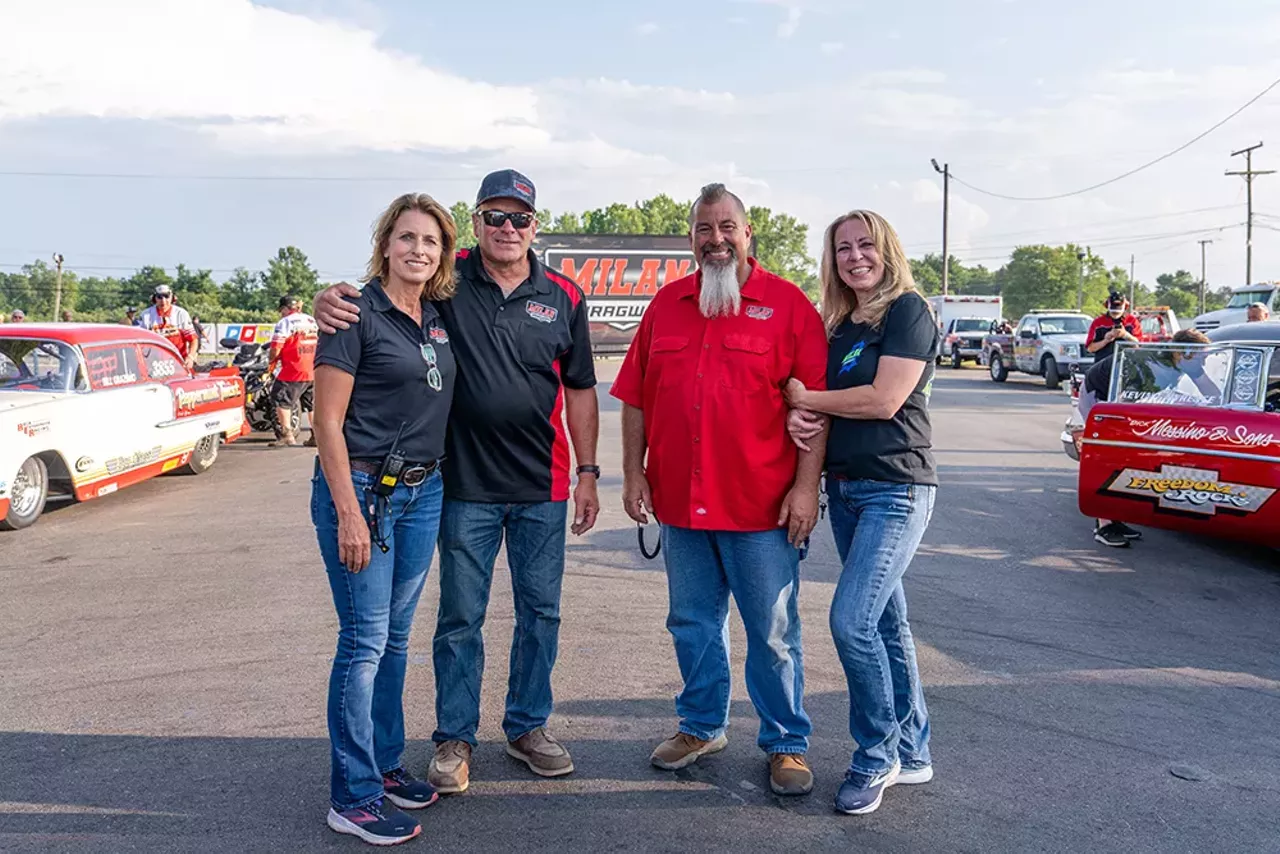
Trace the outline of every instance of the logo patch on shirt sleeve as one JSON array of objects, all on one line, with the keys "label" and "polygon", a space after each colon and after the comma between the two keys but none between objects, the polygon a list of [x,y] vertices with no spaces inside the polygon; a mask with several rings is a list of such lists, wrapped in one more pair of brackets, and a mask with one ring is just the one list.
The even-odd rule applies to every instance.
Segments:
[{"label": "logo patch on shirt sleeve", "polygon": [[749,318],[761,320],[766,320],[772,317],[774,313],[773,308],[765,306],[755,305],[750,305],[746,307],[746,314]]},{"label": "logo patch on shirt sleeve", "polygon": [[431,327],[429,330],[429,335],[432,341],[441,344],[446,344],[450,341],[448,335],[445,329],[438,327]]},{"label": "logo patch on shirt sleeve", "polygon": [[558,309],[530,300],[526,304],[527,313],[533,318],[541,322],[548,323],[554,322],[558,315]]}]

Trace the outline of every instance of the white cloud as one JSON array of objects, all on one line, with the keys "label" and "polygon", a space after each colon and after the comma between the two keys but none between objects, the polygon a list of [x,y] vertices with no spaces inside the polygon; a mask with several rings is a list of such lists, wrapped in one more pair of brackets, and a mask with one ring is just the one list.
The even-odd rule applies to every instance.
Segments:
[{"label": "white cloud", "polygon": [[917,68],[902,69],[873,72],[863,75],[859,79],[862,86],[935,85],[945,83],[947,78],[943,72],[931,69]]},{"label": "white cloud", "polygon": [[845,44],[842,42],[823,42],[820,46],[820,51],[826,55],[837,55],[845,49]]},{"label": "white cloud", "polygon": [[636,34],[642,36],[649,36],[657,33],[660,29],[659,25],[655,22],[650,21],[638,25],[635,30]]},{"label": "white cloud", "polygon": [[777,32],[779,38],[788,39],[794,36],[798,29],[803,12],[800,6],[791,6],[787,8],[787,15],[785,20],[779,24]]},{"label": "white cloud", "polygon": [[527,87],[489,85],[431,69],[412,57],[379,47],[374,32],[332,20],[318,20],[237,0],[121,0],[111,3],[46,0],[40,3],[8,4],[5,25],[12,42],[32,46],[57,43],[59,50],[0,51],[0,120],[77,116],[190,121],[222,142],[237,146],[285,146],[304,150],[360,148],[393,151],[417,149],[457,150],[548,145],[552,140],[539,123],[537,96]]}]

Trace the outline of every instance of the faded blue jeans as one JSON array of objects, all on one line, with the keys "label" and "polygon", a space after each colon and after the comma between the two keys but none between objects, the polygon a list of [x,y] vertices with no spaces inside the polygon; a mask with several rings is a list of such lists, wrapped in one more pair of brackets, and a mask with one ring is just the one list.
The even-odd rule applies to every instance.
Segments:
[{"label": "faded blue jeans", "polygon": [[546,724],[553,708],[551,674],[557,657],[562,577],[564,573],[567,501],[511,505],[451,500],[445,500],[440,535],[440,601],[433,651],[436,687],[437,728],[432,737],[437,744],[456,739],[476,746],[484,656],[482,631],[490,595],[495,560],[505,535],[514,599],[515,618],[503,728],[509,742]]},{"label": "faded blue jeans", "polygon": [[729,723],[731,682],[729,663],[728,605],[731,592],[745,626],[747,645],[745,676],[748,693],[760,720],[757,744],[765,753],[807,753],[811,722],[803,707],[803,657],[798,609],[799,551],[788,543],[786,528],[762,532],[714,532],[663,526],[662,535],[669,590],[668,629],[672,635],[684,687],[675,699],[680,731],[707,741],[722,735]]},{"label": "faded blue jeans", "polygon": [[830,625],[837,652],[846,674],[850,698],[849,732],[858,746],[851,759],[850,772],[864,781],[890,769],[897,757],[905,769],[930,765],[928,714],[918,671],[915,647],[907,618],[907,607],[902,581],[931,518],[937,487],[870,480],[828,480],[837,488],[830,497],[831,528],[843,567],[830,610]]},{"label": "faded blue jeans", "polygon": [[[386,555],[373,545],[370,564],[357,574],[349,571],[340,563],[337,535],[338,519],[330,490],[317,462],[312,484],[311,513],[339,621],[339,635],[329,683],[327,715],[331,746],[331,803],[338,811],[365,805],[383,796],[382,774],[400,767],[405,744],[403,698],[409,638],[417,604],[426,579],[438,533],[443,495],[441,476],[438,471],[417,487],[397,486],[390,499],[390,507],[381,531],[390,548]],[[375,477],[361,472],[351,472],[352,481],[361,502]]]}]

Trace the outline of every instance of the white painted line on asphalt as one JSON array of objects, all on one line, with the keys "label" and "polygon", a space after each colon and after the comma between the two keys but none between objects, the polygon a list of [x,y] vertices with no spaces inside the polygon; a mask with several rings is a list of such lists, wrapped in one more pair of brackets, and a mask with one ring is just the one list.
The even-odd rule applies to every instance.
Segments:
[{"label": "white painted line on asphalt", "polygon": [[598,793],[640,792],[661,792],[718,791],[719,787],[709,783],[673,779],[665,780],[625,780],[576,778],[551,781],[542,779],[530,780],[472,781],[468,790],[468,795],[556,795]]}]

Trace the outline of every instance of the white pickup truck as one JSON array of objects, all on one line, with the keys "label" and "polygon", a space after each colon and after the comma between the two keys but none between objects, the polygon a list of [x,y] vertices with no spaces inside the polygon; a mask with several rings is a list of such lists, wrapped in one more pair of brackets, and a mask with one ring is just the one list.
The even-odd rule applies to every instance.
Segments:
[{"label": "white pickup truck", "polygon": [[991,334],[983,340],[982,363],[988,367],[992,381],[1004,382],[1012,370],[1042,376],[1048,389],[1058,389],[1062,380],[1069,377],[1073,364],[1086,369],[1095,359],[1086,349],[1086,338],[1093,318],[1080,312],[1056,310],[1036,310],[1024,316],[1012,334]]}]

